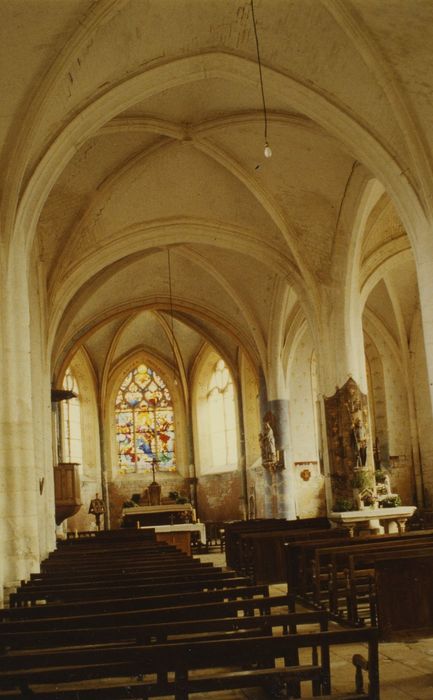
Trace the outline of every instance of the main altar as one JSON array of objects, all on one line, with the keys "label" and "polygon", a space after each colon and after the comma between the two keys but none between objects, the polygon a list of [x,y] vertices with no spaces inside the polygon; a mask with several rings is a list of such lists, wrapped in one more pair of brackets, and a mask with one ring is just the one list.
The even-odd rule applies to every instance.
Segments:
[{"label": "main altar", "polygon": [[190,503],[179,503],[174,502],[158,505],[147,505],[124,507],[122,511],[122,526],[154,530],[157,541],[164,541],[191,555],[191,537],[193,533],[198,533],[201,544],[206,544],[206,533],[204,524],[196,522],[196,511]]},{"label": "main altar", "polygon": [[137,527],[157,525],[170,525],[195,522],[195,510],[190,503],[179,503],[174,502],[158,505],[138,505],[130,507],[124,507],[122,511],[122,526],[127,527]]}]

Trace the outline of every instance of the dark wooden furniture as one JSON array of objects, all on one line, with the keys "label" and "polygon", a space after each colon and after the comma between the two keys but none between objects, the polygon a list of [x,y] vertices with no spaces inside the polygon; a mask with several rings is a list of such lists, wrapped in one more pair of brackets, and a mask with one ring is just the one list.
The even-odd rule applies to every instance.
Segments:
[{"label": "dark wooden furniture", "polygon": [[[29,696],[55,700],[143,698],[166,695],[182,700],[195,693],[262,686],[273,696],[283,688],[290,695],[298,696],[300,687],[307,682],[312,684],[313,694],[335,700],[331,694],[330,645],[352,642],[369,646],[369,660],[356,655],[356,692],[345,696],[354,700],[379,700],[376,630],[366,629],[329,631],[329,614],[320,611],[309,613],[292,613],[293,603],[289,595],[270,596],[267,585],[255,585],[234,572],[203,564],[164,543],[158,543],[138,530],[134,534],[76,538],[61,544],[42,566],[42,571],[23,584],[13,600],[15,607],[3,610],[0,625],[0,694],[3,699]],[[361,694],[363,669],[369,676],[368,695]],[[300,650],[309,650],[309,659],[301,657]]]},{"label": "dark wooden furniture", "polygon": [[[243,548],[241,543],[243,536],[249,535],[251,536],[255,533],[278,532],[290,532],[308,529],[311,530],[330,530],[330,524],[327,518],[308,518],[295,520],[277,519],[259,519],[243,521],[238,521],[225,524],[225,536],[226,558],[228,566],[240,571],[245,570],[245,563],[243,559]],[[274,561],[278,562],[279,560],[281,545],[275,542],[275,548],[271,541],[267,545],[274,548]],[[275,579],[271,582],[276,582],[283,579]]]},{"label": "dark wooden furniture", "polygon": [[55,508],[55,514],[56,524],[59,525],[67,518],[71,517],[79,511],[82,505],[80,480],[77,463],[59,463],[54,469]]}]

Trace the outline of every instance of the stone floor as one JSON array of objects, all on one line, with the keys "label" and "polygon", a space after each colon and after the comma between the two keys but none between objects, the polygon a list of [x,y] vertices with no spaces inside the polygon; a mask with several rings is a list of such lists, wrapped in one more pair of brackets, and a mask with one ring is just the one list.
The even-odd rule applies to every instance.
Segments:
[{"label": "stone floor", "polygon": [[[380,643],[379,653],[380,661],[380,680],[381,700],[433,700],[433,636],[424,639],[410,638],[402,638],[397,641]],[[336,693],[349,691],[354,689],[354,672],[351,660],[353,654],[360,651],[358,645],[346,645],[333,648],[331,654],[332,691]],[[261,700],[267,697],[260,690],[258,691],[225,692],[206,694],[196,695],[197,700],[244,700],[248,698],[252,700]],[[225,566],[225,554],[216,553],[199,556],[202,561],[211,561],[218,566]],[[271,594],[278,595],[286,591],[286,586],[271,586]],[[302,697],[311,697],[310,688],[305,684]]]}]

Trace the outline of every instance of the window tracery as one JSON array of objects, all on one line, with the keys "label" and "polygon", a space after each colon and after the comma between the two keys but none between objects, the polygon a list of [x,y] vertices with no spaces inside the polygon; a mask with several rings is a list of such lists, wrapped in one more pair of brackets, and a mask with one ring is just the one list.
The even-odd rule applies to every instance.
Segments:
[{"label": "window tracery", "polygon": [[175,438],[173,404],[169,390],[160,376],[151,368],[144,364],[140,364],[126,375],[120,386],[115,403],[116,433],[120,471],[124,473],[152,470],[152,460],[156,460],[158,468],[165,471],[175,471]]},{"label": "window tracery", "polygon": [[63,383],[63,389],[73,392],[76,396],[66,401],[62,402],[61,414],[62,418],[61,445],[61,460],[65,462],[82,464],[83,460],[82,455],[81,411],[78,384],[70,366],[66,371]]},{"label": "window tracery", "polygon": [[219,359],[216,363],[208,384],[207,398],[212,461],[213,468],[219,468],[227,466],[234,466],[237,462],[238,455],[237,440],[237,427],[234,388],[230,373],[223,360]]}]

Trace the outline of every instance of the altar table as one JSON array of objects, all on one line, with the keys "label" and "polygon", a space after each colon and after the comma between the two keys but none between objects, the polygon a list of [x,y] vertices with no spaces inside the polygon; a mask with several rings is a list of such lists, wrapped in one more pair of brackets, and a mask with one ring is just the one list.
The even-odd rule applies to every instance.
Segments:
[{"label": "altar table", "polygon": [[333,524],[346,527],[352,536],[356,533],[361,536],[371,534],[384,534],[384,532],[390,534],[405,531],[406,522],[415,512],[417,506],[400,506],[389,508],[375,508],[367,507],[361,510],[342,512],[331,512],[327,517]]},{"label": "altar table", "polygon": [[206,531],[204,523],[183,523],[185,524],[167,525],[142,526],[140,529],[154,529],[157,541],[163,541],[172,544],[189,555],[191,555],[191,532],[198,532],[200,537],[200,541],[204,546],[206,543]]},{"label": "altar table", "polygon": [[156,506],[139,506],[123,508],[122,513],[122,522],[124,527],[137,527],[137,522],[140,526],[165,525],[182,524],[186,521],[191,522],[195,522],[195,510],[190,503],[181,504],[175,503],[169,503]]}]

